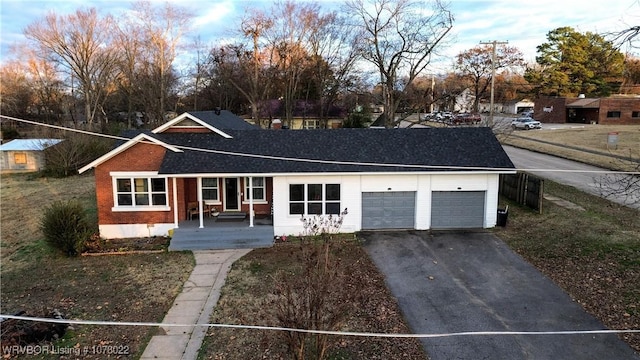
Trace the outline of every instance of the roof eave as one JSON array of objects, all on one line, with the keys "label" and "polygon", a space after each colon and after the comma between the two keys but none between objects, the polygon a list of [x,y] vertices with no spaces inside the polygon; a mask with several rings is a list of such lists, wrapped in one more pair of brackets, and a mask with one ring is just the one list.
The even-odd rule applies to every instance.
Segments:
[{"label": "roof eave", "polygon": [[219,173],[221,172],[201,173],[177,173],[159,172],[158,175],[170,177],[183,178],[206,177],[247,177],[251,176],[270,177],[295,176],[352,176],[375,175],[489,175],[512,174],[517,174],[517,169],[509,169],[490,171],[473,171],[475,170],[465,171],[454,170],[448,171],[405,171],[401,172],[385,171],[353,172],[355,171],[335,172],[257,172],[253,173],[249,172]]},{"label": "roof eave", "polygon": [[232,138],[232,136],[217,128],[203,121],[197,117],[192,115],[186,112],[166,123],[150,131],[155,134],[161,133],[183,120],[187,118],[195,122],[217,134],[225,138]]},{"label": "roof eave", "polygon": [[94,168],[128,149],[134,145],[144,141],[147,141],[157,145],[162,146],[171,151],[176,152],[183,152],[182,150],[174,146],[168,144],[143,133],[142,133],[124,143],[83,167],[78,170],[78,173],[81,174],[92,168]]}]

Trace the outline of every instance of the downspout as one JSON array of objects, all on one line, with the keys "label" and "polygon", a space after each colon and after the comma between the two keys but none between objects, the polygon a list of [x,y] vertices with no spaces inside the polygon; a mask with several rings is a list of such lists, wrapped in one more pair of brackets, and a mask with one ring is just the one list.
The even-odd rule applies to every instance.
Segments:
[{"label": "downspout", "polygon": [[249,213],[250,227],[254,227],[254,219],[253,198],[253,177],[249,177]]},{"label": "downspout", "polygon": [[204,228],[203,219],[203,211],[202,190],[202,177],[198,177],[197,180],[197,196],[199,212],[199,224],[200,222],[199,228]]},{"label": "downspout", "polygon": [[172,180],[173,203],[174,221],[174,228],[178,228],[178,208],[177,187],[177,181],[175,177],[173,177]]}]

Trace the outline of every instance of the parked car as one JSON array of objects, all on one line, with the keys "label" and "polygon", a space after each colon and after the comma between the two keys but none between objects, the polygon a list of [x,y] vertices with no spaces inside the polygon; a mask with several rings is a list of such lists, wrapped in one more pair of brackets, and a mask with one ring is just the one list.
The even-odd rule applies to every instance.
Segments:
[{"label": "parked car", "polygon": [[464,124],[468,125],[473,124],[477,124],[481,122],[481,117],[479,114],[469,113],[460,113],[455,116],[453,120],[453,124],[458,125]]},{"label": "parked car", "polygon": [[534,111],[532,110],[524,110],[526,111],[522,111],[521,114],[522,117],[533,117],[534,113]]},{"label": "parked car", "polygon": [[512,128],[515,129],[523,129],[527,130],[534,129],[539,129],[542,127],[540,122],[533,119],[534,118],[526,117],[521,117],[512,121]]}]

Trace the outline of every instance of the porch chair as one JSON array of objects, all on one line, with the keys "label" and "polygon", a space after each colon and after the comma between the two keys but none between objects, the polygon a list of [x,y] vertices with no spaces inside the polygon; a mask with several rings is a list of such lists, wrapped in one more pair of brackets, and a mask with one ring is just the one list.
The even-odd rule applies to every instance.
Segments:
[{"label": "porch chair", "polygon": [[198,202],[188,202],[187,209],[187,213],[189,220],[193,220],[193,216],[196,215],[198,216],[200,214]]}]

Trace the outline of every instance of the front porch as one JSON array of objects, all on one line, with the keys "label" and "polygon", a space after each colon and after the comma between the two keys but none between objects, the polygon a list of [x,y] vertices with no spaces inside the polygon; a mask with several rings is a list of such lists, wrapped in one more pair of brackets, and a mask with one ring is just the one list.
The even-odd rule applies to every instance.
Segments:
[{"label": "front porch", "polygon": [[270,218],[254,218],[254,227],[250,227],[249,219],[237,220],[230,219],[226,221],[220,219],[216,217],[207,217],[203,219],[204,227],[200,228],[200,219],[188,220],[179,223],[179,227],[174,230],[169,249],[170,251],[191,250],[209,250],[254,248],[269,247],[273,245],[274,241],[274,235],[273,226]]}]

